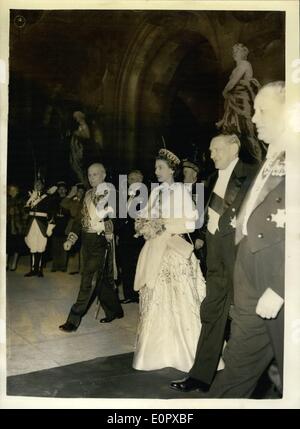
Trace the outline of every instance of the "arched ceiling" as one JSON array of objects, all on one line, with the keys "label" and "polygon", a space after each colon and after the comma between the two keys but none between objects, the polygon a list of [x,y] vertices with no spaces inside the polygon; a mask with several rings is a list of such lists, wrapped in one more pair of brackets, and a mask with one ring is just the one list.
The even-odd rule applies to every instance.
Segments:
[{"label": "arched ceiling", "polygon": [[[25,154],[24,141],[32,141],[46,164],[51,156],[56,161],[56,150],[62,146],[60,138],[66,143],[73,109],[81,109],[92,114],[99,120],[104,136],[104,146],[109,160],[113,160],[119,167],[133,165],[140,159],[146,159],[152,157],[156,139],[168,126],[172,104],[177,97],[196,121],[207,116],[206,120],[212,120],[216,103],[222,103],[221,90],[233,66],[232,45],[237,42],[245,43],[250,51],[249,58],[253,66],[256,78],[262,83],[277,79],[284,79],[284,14],[279,12],[178,11],[116,10],[88,10],[48,11],[12,10],[10,22],[10,122],[12,143],[10,158],[13,165],[16,153]],[[211,85],[215,86],[219,96],[210,92]],[[200,103],[209,96],[212,105]],[[176,121],[171,122],[171,127],[176,126]],[[206,83],[201,87],[201,79]],[[44,127],[42,137],[40,130]]]},{"label": "arched ceiling", "polygon": [[[183,31],[182,42],[188,43],[188,34],[185,30],[200,32],[207,37],[225,69],[231,66],[231,53],[224,51],[224,46],[242,36],[243,42],[250,44],[250,49],[261,49],[262,41],[267,44],[273,41],[282,39],[282,16],[269,12],[238,12],[190,11],[102,10],[63,10],[59,11],[35,10],[12,10],[10,22],[10,68],[11,72],[36,81],[47,91],[51,92],[54,86],[58,86],[65,97],[70,99],[85,98],[83,102],[92,104],[96,101],[84,95],[84,91],[97,88],[103,76],[107,65],[117,72],[128,47],[134,39],[138,27],[146,23],[163,28],[167,32],[176,31],[179,24]],[[92,81],[86,86],[86,78]]]}]

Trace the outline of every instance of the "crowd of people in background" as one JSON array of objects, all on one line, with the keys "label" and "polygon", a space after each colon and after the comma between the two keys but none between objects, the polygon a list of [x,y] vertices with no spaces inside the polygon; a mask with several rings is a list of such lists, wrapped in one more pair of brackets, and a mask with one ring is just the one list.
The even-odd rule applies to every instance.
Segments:
[{"label": "crowd of people in background", "polygon": [[81,182],[73,186],[69,192],[67,184],[63,181],[59,181],[48,189],[45,189],[45,183],[43,178],[37,177],[34,183],[33,189],[26,194],[20,192],[20,187],[15,184],[7,184],[7,229],[6,233],[7,239],[7,259],[6,270],[16,271],[20,256],[30,255],[30,271],[24,275],[29,278],[33,276],[44,277],[43,268],[51,263],[51,272],[59,271],[64,272],[69,271],[70,274],[77,274],[80,270],[80,242],[69,255],[63,248],[63,244],[71,228],[73,219],[81,208],[85,190],[84,186]]},{"label": "crowd of people in background", "polygon": [[[25,191],[19,184],[7,183],[7,226],[6,269],[12,271],[16,270],[21,256],[30,256],[30,271],[24,275],[28,277],[35,276],[44,277],[44,268],[49,267],[51,272],[67,272],[71,275],[80,274],[81,246],[81,238],[69,251],[65,251],[63,245],[72,229],[73,222],[81,212],[85,193],[90,188],[81,182],[71,185],[61,179],[50,187],[46,187],[46,179],[38,173],[31,190]],[[144,242],[143,237],[134,237],[134,218],[129,216],[125,218],[116,218],[114,224],[116,263],[117,261],[117,283],[122,283],[123,302],[138,302],[138,293],[133,290],[133,286],[137,261]],[[199,162],[191,158],[182,159],[177,175],[185,183],[190,183],[192,196],[195,203],[198,197],[196,193],[196,183],[205,184]],[[119,189],[121,193],[127,192],[125,198],[129,208],[131,203],[139,194],[139,186],[146,181],[141,170],[135,169],[128,172],[127,177],[128,190]],[[201,268],[205,273],[205,232],[201,228],[190,234],[195,245],[195,253],[201,262]]]},{"label": "crowd of people in background", "polygon": [[[28,191],[24,190],[21,185],[13,183],[7,183],[7,190],[6,270],[16,271],[21,256],[30,256],[30,270],[25,276],[44,276],[43,267],[49,267],[51,272],[67,272],[71,275],[80,273],[81,240],[79,239],[70,251],[65,251],[63,245],[72,229],[73,222],[81,212],[85,194],[88,189],[82,182],[70,185],[66,181],[62,180],[47,188],[45,179],[39,175],[34,181],[32,189]],[[129,216],[125,218],[116,218],[114,226],[118,280],[122,277],[122,293],[126,302],[138,302],[138,294],[133,291],[133,286],[136,266],[139,254],[144,242],[143,237],[134,237],[134,218]],[[191,183],[192,187],[193,199],[197,199],[195,184],[202,183],[200,168],[196,160],[189,159],[182,160],[180,176],[185,183]],[[134,169],[128,172],[127,176],[128,190],[130,186],[130,193],[124,197],[127,201],[129,209],[131,203],[139,194],[140,184],[145,183],[143,174],[141,170]],[[199,230],[192,234],[198,259],[201,259],[201,264],[205,264],[204,249],[205,245],[203,231]],[[124,188],[119,191],[124,193]]]}]

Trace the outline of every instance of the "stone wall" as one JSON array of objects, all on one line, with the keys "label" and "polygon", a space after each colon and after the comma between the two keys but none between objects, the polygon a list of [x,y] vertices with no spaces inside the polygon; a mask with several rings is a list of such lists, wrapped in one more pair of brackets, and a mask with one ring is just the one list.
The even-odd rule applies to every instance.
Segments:
[{"label": "stone wall", "polygon": [[[29,11],[22,11],[27,20],[25,26],[19,28],[13,23],[17,12],[12,12],[10,66],[11,74],[34,82],[48,102],[45,106],[45,113],[54,99],[67,110],[61,115],[71,117],[73,108],[80,109],[91,115],[101,131],[101,147],[104,159],[116,169],[125,171],[132,167],[139,167],[150,171],[154,155],[161,145],[163,135],[169,147],[180,151],[183,156],[186,148],[190,151],[193,140],[198,141],[204,151],[207,146],[210,134],[214,132],[214,123],[221,114],[223,103],[221,92],[234,65],[232,58],[232,47],[237,41],[246,44],[250,50],[249,59],[253,66],[255,77],[263,84],[270,81],[284,78],[284,13],[278,12],[156,11],[45,11],[41,14],[31,16]],[[174,113],[180,103],[184,106],[187,124],[192,122],[193,130],[184,129],[180,119],[174,121]],[[18,121],[16,109],[11,109],[11,121],[14,125]],[[177,130],[182,139],[182,148],[176,138]]]}]

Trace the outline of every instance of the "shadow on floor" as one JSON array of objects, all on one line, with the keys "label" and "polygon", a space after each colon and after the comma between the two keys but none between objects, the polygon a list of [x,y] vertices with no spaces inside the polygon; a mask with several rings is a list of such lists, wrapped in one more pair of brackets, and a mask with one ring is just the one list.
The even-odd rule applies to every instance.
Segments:
[{"label": "shadow on floor", "polygon": [[162,398],[160,399],[173,398],[200,397],[200,393],[194,392],[184,395],[170,389],[168,386],[171,380],[184,377],[183,373],[171,368],[154,371],[137,371],[132,368],[133,352],[124,354],[107,357],[103,357],[83,362],[25,374],[13,376],[7,378],[7,395],[69,398]]},{"label": "shadow on floor", "polygon": [[[196,391],[187,393],[181,393],[168,388],[171,380],[183,378],[185,374],[172,368],[166,368],[155,371],[137,371],[132,368],[133,353],[98,358],[78,363],[15,376],[7,377],[7,395],[22,396],[69,398],[113,398],[178,399],[201,398],[202,394]],[[264,387],[259,391],[263,398],[275,398],[265,380]]]}]

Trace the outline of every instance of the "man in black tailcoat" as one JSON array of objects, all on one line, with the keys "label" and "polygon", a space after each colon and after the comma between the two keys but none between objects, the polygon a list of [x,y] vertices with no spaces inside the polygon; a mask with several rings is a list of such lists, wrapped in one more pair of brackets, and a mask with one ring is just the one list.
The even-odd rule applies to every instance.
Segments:
[{"label": "man in black tailcoat", "polygon": [[[198,163],[192,159],[187,158],[182,160],[183,176],[183,180],[185,184],[189,184],[193,201],[199,212],[199,219],[203,214],[205,201],[202,197],[204,193],[204,183],[199,181],[199,177],[200,169]],[[193,243],[194,247],[194,251],[195,255],[199,261],[202,272],[205,277],[206,273],[206,259],[205,226],[201,226],[200,228],[196,228],[194,232],[190,233],[190,237]],[[201,192],[203,193],[201,196]]]},{"label": "man in black tailcoat", "polygon": [[126,201],[126,217],[124,218],[118,217],[116,224],[117,248],[118,261],[121,268],[121,274],[124,298],[121,303],[126,304],[139,301],[138,293],[133,289],[136,267],[139,255],[144,243],[143,237],[135,237],[135,219],[130,214],[130,209],[133,203],[135,211],[139,211],[146,202],[144,197],[140,190],[143,183],[143,173],[139,170],[132,170],[128,176],[128,185],[126,198],[124,198],[124,204]]},{"label": "man in black tailcoat", "polygon": [[239,159],[240,142],[236,135],[221,135],[213,138],[210,145],[211,156],[217,170],[208,180],[206,190],[209,196],[206,210],[208,219],[206,236],[207,252],[206,297],[201,306],[200,311],[202,327],[193,366],[186,379],[172,382],[169,387],[184,392],[200,389],[207,390],[216,375],[229,323],[229,311],[233,301],[233,271],[235,259],[234,233],[235,231],[233,222],[237,211],[257,170],[258,166],[245,163]]},{"label": "man in black tailcoat", "polygon": [[231,335],[224,352],[225,369],[218,374],[209,392],[207,397],[230,398],[239,398],[250,397],[261,375],[275,356],[282,385],[283,381],[284,285],[285,237],[285,147],[288,139],[285,128],[285,91],[284,82],[273,82],[260,89],[254,103],[255,114],[252,120],[256,124],[259,138],[269,145],[265,161],[258,173],[246,196],[236,220],[236,241],[238,248],[234,276],[234,307],[231,315],[232,319]]}]

